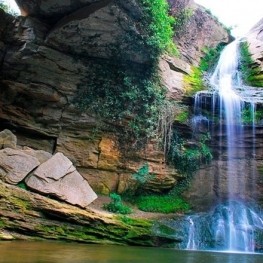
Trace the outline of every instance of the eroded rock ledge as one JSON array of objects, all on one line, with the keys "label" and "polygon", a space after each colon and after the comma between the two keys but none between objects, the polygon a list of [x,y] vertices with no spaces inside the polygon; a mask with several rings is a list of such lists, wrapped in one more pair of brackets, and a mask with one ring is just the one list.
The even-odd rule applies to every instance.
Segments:
[{"label": "eroded rock ledge", "polygon": [[109,214],[105,214],[89,209],[84,210],[70,205],[60,203],[57,201],[21,189],[16,186],[8,185],[0,181],[0,239],[8,240],[15,239],[40,240],[42,239],[51,240],[73,241],[85,243],[112,244],[124,244],[150,246],[167,246],[177,241],[172,239],[156,235],[152,233],[152,222],[138,219],[130,219],[125,221],[125,218],[117,217]]}]

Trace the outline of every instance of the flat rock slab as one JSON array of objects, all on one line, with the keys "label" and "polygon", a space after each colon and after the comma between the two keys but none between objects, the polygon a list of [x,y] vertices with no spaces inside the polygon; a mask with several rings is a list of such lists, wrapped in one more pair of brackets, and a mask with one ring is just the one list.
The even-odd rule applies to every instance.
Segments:
[{"label": "flat rock slab", "polygon": [[7,149],[0,150],[0,178],[7,182],[8,183],[12,184],[16,184],[22,181],[31,171],[37,167],[40,163],[37,158],[34,157],[25,153],[24,151],[20,150],[16,150],[9,148],[5,148]]},{"label": "flat rock slab", "polygon": [[56,153],[52,158],[42,164],[25,180],[28,187],[39,192],[43,194],[47,194],[52,195],[71,204],[80,206],[84,208],[86,207],[97,198],[96,194],[91,188],[86,180],[78,173],[70,160],[61,153]]}]

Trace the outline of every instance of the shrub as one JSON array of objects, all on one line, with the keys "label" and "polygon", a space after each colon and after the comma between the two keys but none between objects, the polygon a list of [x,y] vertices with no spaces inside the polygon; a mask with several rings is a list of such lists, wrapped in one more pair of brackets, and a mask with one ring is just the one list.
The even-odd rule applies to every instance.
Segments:
[{"label": "shrub", "polygon": [[152,51],[152,55],[153,59],[158,58],[161,53],[166,50],[174,55],[178,55],[178,51],[172,39],[174,33],[173,30],[173,26],[175,23],[175,19],[168,14],[169,10],[168,4],[166,0],[139,0],[139,2],[143,11],[142,26],[143,29],[142,34],[145,35],[146,43]]},{"label": "shrub", "polygon": [[133,65],[124,62],[119,64],[115,64],[104,62],[101,63],[97,62],[90,70],[89,80],[84,85],[80,85],[74,101],[81,110],[93,112],[98,116],[111,122],[118,124],[126,130],[120,130],[122,137],[127,133],[127,139],[134,138],[138,140],[150,137],[156,129],[160,108],[165,99],[164,90],[160,84],[159,79],[153,68],[148,65]]},{"label": "shrub", "polygon": [[210,139],[207,137],[200,138],[199,142],[193,147],[189,147],[186,142],[181,138],[175,132],[172,141],[172,145],[168,154],[168,161],[175,166],[178,171],[187,176],[191,176],[191,172],[192,173],[199,168],[202,163],[209,163],[212,159],[212,154],[210,148],[206,145],[206,141]]},{"label": "shrub", "polygon": [[132,212],[131,208],[127,206],[122,203],[121,196],[115,193],[110,193],[111,201],[109,204],[104,204],[103,208],[104,208],[109,211],[114,213],[125,214],[130,214]]},{"label": "shrub", "polygon": [[146,164],[145,164],[140,168],[139,169],[136,173],[132,174],[133,178],[140,184],[138,185],[142,185],[144,184],[151,179],[154,178],[154,175],[150,174],[149,171],[149,166],[147,162]]},{"label": "shrub", "polygon": [[202,50],[204,53],[204,55],[201,60],[199,66],[201,72],[204,72],[213,70],[219,58],[222,51],[225,46],[224,44],[220,44],[213,48],[207,48],[207,47]]}]

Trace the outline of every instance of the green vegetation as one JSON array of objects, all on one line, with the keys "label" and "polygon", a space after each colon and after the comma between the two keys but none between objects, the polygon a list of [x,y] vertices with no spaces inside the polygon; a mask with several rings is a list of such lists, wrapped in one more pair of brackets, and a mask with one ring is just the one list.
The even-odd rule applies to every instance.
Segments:
[{"label": "green vegetation", "polygon": [[142,38],[146,40],[146,44],[151,51],[153,59],[157,59],[163,51],[167,51],[174,55],[178,55],[178,51],[172,39],[173,35],[173,27],[175,20],[173,17],[168,15],[169,9],[168,4],[166,0],[139,0],[143,13],[142,22],[141,20]]},{"label": "green vegetation", "polygon": [[157,73],[153,73],[154,69],[148,65],[144,65],[140,66],[125,62],[117,64],[111,64],[104,61],[101,63],[94,64],[89,75],[89,79],[85,85],[79,86],[78,92],[75,98],[75,102],[81,110],[92,112],[96,112],[97,116],[120,125],[119,131],[128,141],[135,137],[136,141],[140,139],[144,140],[151,136],[155,130],[158,119],[161,106],[165,100],[164,91],[161,86]]},{"label": "green vegetation", "polygon": [[150,174],[149,171],[149,167],[148,163],[147,163],[143,165],[136,173],[132,174],[133,178],[138,182],[140,186],[144,184],[148,181],[152,179],[153,177],[154,179],[154,175]]},{"label": "green vegetation", "polygon": [[240,57],[241,55],[240,62],[240,66],[242,77],[243,80],[245,84],[256,87],[263,87],[263,75],[258,67],[256,67],[252,58],[249,50],[249,46],[247,42],[241,42],[239,47],[240,51]]},{"label": "green vegetation", "polygon": [[215,66],[220,56],[220,54],[223,49],[225,45],[221,44],[220,44],[216,46],[218,47],[212,48],[207,48],[207,47],[202,50],[203,51],[205,55],[203,57],[200,62],[199,69],[200,67],[201,72],[211,71]]},{"label": "green vegetation", "polygon": [[23,182],[21,182],[16,185],[22,189],[27,190],[28,190],[28,189],[27,185]]},{"label": "green vegetation", "polygon": [[173,137],[172,144],[168,157],[169,162],[173,164],[179,172],[186,175],[186,176],[190,174],[199,168],[202,163],[209,163],[212,159],[212,155],[210,149],[205,143],[209,140],[209,136],[205,136],[201,137],[198,143],[193,146],[188,146],[186,141],[181,138],[175,133]]},{"label": "green vegetation", "polygon": [[[174,19],[168,15],[168,5],[166,0],[139,0],[142,12],[142,17],[138,21],[134,27],[128,28],[126,33],[118,40],[116,46],[112,47],[112,59],[108,61],[102,60],[99,63],[97,59],[90,67],[89,78],[86,83],[79,86],[74,102],[82,111],[86,111],[92,113],[101,118],[117,125],[116,129],[121,134],[121,138],[132,143],[139,146],[143,145],[148,138],[156,134],[158,120],[162,106],[165,102],[165,92],[160,82],[158,68],[158,61],[161,54],[168,51],[174,54],[178,52],[172,40]],[[143,53],[148,59],[147,64],[139,64],[131,62],[131,54],[135,53],[139,55]]]},{"label": "green vegetation", "polygon": [[204,90],[206,87],[203,80],[203,74],[199,67],[192,67],[192,70],[190,75],[185,75],[184,80],[185,87],[186,91],[186,93],[188,96],[192,96],[193,95],[199,91]]},{"label": "green vegetation", "polygon": [[190,205],[182,199],[181,198],[168,195],[163,196],[159,195],[149,195],[147,196],[142,196],[138,198],[137,197],[136,203],[139,209],[143,211],[149,212],[170,213],[181,212],[185,212],[189,210],[190,209]]},{"label": "green vegetation", "polygon": [[103,207],[107,210],[114,213],[127,214],[129,214],[133,211],[128,206],[124,205],[121,199],[121,196],[115,193],[111,193],[110,195],[111,199],[111,202],[107,204],[106,203]]},{"label": "green vegetation", "polygon": [[176,114],[175,119],[177,121],[181,123],[187,123],[188,119],[189,121],[190,114],[188,110],[188,108],[181,108],[181,110]]},{"label": "green vegetation", "polygon": [[[242,113],[242,122],[245,124],[252,124],[253,122],[253,116],[252,112],[250,108],[245,108],[244,110],[243,108],[241,115]],[[263,120],[263,109],[259,109],[255,111],[254,116],[254,121],[256,124]]]},{"label": "green vegetation", "polygon": [[212,70],[215,66],[219,58],[220,54],[224,47],[224,45],[220,44],[217,47],[213,48],[205,48],[203,49],[204,55],[200,62],[198,67],[192,67],[192,72],[191,74],[184,77],[184,81],[186,90],[186,94],[190,96],[195,94],[197,92],[206,89],[207,87],[204,82],[203,78],[206,72],[208,72]]}]

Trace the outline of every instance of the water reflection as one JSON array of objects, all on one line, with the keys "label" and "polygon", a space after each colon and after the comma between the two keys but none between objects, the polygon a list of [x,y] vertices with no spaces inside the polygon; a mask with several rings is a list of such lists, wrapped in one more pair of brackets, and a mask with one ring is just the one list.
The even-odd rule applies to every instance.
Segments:
[{"label": "water reflection", "polygon": [[0,262],[7,263],[69,263],[140,263],[157,263],[161,262],[166,263],[220,263],[263,263],[263,255],[259,254],[238,254],[195,251],[183,251],[170,249],[150,248],[132,247],[97,245],[90,245],[71,243],[43,242],[0,242]]}]

